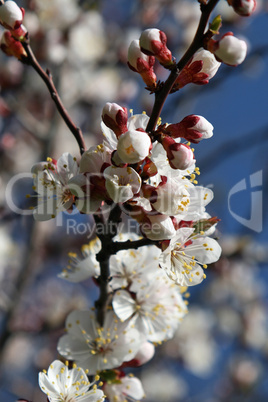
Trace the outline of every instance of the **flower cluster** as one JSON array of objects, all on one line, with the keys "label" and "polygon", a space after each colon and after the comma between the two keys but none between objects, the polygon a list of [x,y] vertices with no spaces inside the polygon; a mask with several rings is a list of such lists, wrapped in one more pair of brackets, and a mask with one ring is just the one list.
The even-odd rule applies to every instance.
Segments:
[{"label": "flower cluster", "polygon": [[[197,144],[203,139],[210,139],[213,134],[213,125],[202,116],[190,114],[177,123],[162,123],[160,116],[161,109],[168,93],[176,91],[191,83],[205,85],[213,78],[222,62],[234,66],[242,63],[246,55],[246,43],[236,38],[229,31],[219,41],[211,38],[217,31],[210,28],[197,45],[180,69],[167,45],[167,35],[156,28],[143,30],[139,40],[135,40],[130,44],[128,52],[128,65],[134,71],[139,73],[150,91],[155,92],[156,100],[151,117],[144,113],[135,115],[125,107],[114,103],[106,103],[102,111],[102,142],[96,146],[86,149],[80,130],[75,126],[62,105],[49,73],[45,73],[32,57],[26,29],[22,25],[24,13],[13,1],[0,2],[0,23],[6,28],[1,41],[1,47],[6,54],[14,56],[33,65],[45,81],[61,114],[77,140],[81,151],[80,161],[67,152],[57,160],[49,158],[32,166],[33,189],[37,194],[37,205],[32,207],[34,218],[39,221],[52,219],[61,212],[75,210],[82,214],[93,214],[96,223],[102,222],[104,231],[82,248],[82,256],[69,252],[69,263],[58,277],[73,282],[80,282],[91,277],[100,290],[100,296],[91,310],[74,310],[67,316],[66,331],[58,343],[58,353],[67,360],[66,365],[56,359],[50,366],[47,373],[40,373],[38,383],[50,402],[66,401],[102,402],[105,397],[103,391],[97,388],[97,384],[90,384],[87,376],[95,376],[95,380],[111,401],[124,401],[128,398],[139,399],[144,397],[143,387],[138,379],[124,373],[124,368],[139,366],[146,363],[153,357],[156,346],[173,337],[188,310],[185,293],[188,287],[198,285],[206,278],[205,269],[220,258],[221,248],[213,237],[218,219],[209,215],[205,209],[213,198],[213,190],[199,185],[197,179],[200,173],[191,143]],[[165,94],[166,83],[157,82],[154,66],[156,58],[163,68],[170,70],[171,84]],[[232,1],[228,3],[241,15],[249,15],[255,10],[255,1]],[[126,221],[134,220],[141,236],[129,231],[118,234],[123,213]],[[72,369],[68,368],[68,361],[72,362]],[[204,7],[208,4],[200,1]]]}]

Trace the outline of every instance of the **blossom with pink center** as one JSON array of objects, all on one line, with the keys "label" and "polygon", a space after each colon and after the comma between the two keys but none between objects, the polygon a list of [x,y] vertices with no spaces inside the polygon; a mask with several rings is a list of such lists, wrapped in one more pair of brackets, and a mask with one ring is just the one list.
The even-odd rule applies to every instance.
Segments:
[{"label": "blossom with pink center", "polygon": [[208,264],[215,262],[219,259],[221,252],[221,248],[216,240],[215,240],[203,235],[193,235],[194,229],[192,228],[182,228],[178,230],[176,235],[171,240],[168,247],[161,253],[159,260],[160,266],[164,269],[169,278],[173,280],[177,284],[183,286],[192,286],[201,283],[205,277],[204,271],[201,265],[206,268]]}]

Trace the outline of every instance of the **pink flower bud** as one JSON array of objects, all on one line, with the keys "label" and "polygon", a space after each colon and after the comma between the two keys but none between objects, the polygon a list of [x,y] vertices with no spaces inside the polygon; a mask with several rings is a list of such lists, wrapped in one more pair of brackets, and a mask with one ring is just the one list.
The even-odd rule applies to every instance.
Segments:
[{"label": "pink flower bud", "polygon": [[202,139],[206,139],[210,138],[213,134],[213,127],[211,123],[207,121],[204,117],[196,115],[189,115],[184,118],[180,123],[168,125],[164,130],[164,133],[169,135],[174,138],[180,137],[185,139],[193,143],[199,143]]},{"label": "pink flower bud", "polygon": [[7,1],[3,4],[0,3],[0,24],[1,24],[7,29],[17,29],[21,24],[23,20],[24,14],[25,13],[24,9],[18,7],[18,6],[14,1],[10,0],[8,1]]},{"label": "pink flower bud", "polygon": [[187,84],[192,83],[200,85],[208,84],[209,80],[213,78],[221,64],[221,63],[216,60],[213,54],[209,51],[203,49],[195,53],[195,54],[188,64],[183,68],[178,77],[175,84],[179,84],[179,88],[181,88]]},{"label": "pink flower bud", "polygon": [[27,30],[26,28],[22,23],[17,29],[11,30],[10,31],[13,37],[14,38],[18,40],[22,40],[26,35],[28,31]]},{"label": "pink flower bud", "polygon": [[155,347],[151,342],[145,341],[141,346],[139,350],[133,359],[128,362],[124,362],[121,368],[124,367],[138,367],[146,363],[150,360],[151,360],[155,353]]},{"label": "pink flower bud", "polygon": [[140,46],[142,51],[146,54],[155,56],[158,60],[163,66],[169,66],[173,64],[172,55],[171,51],[167,48],[166,44],[167,40],[166,34],[164,32],[154,28],[155,29],[148,29],[142,32],[140,39]]},{"label": "pink flower bud", "polygon": [[128,118],[128,114],[127,109],[122,107],[115,103],[106,103],[106,104],[103,109],[102,114],[102,119],[106,126],[113,130],[115,133],[118,138],[122,133],[128,131],[127,124]]},{"label": "pink flower bud", "polygon": [[183,170],[188,169],[194,162],[194,155],[191,149],[188,145],[184,144],[178,143],[176,141],[169,137],[164,137],[166,138],[162,139],[162,144],[167,153],[167,155],[169,162],[170,166],[174,169],[178,169]]},{"label": "pink flower bud", "polygon": [[147,133],[142,131],[134,130],[130,130],[122,134],[119,138],[117,151],[119,156],[123,162],[132,164],[137,163],[145,159],[148,155],[150,151],[151,145],[151,140]]},{"label": "pink flower bud", "polygon": [[246,56],[247,50],[247,46],[246,42],[235,37],[234,37],[232,32],[228,32],[218,41],[210,40],[208,44],[208,48],[215,56],[218,60],[223,62],[228,65],[235,66],[242,63]]},{"label": "pink flower bud", "polygon": [[0,45],[1,50],[7,55],[9,56],[13,56],[17,58],[21,61],[25,61],[27,58],[27,54],[22,45],[21,42],[20,42],[13,38],[10,31],[4,31],[4,32],[1,38]]},{"label": "pink flower bud", "polygon": [[146,55],[141,51],[138,40],[131,41],[128,51],[128,65],[130,69],[140,74],[143,80],[148,87],[155,87],[156,85],[157,78],[154,72],[153,68],[155,61],[155,57]]},{"label": "pink flower bud", "polygon": [[256,0],[228,0],[228,3],[233,7],[235,12],[241,16],[249,16],[255,11],[256,7]]}]

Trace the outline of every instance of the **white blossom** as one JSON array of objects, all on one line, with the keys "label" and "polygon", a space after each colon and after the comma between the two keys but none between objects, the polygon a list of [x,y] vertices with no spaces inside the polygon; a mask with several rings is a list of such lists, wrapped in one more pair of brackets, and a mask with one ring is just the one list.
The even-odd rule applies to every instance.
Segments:
[{"label": "white blossom", "polygon": [[183,317],[188,310],[179,292],[179,288],[174,285],[165,275],[163,271],[157,269],[156,274],[151,283],[138,289],[134,298],[127,290],[121,290],[116,292],[113,299],[113,307],[115,312],[122,321],[130,319],[130,323],[142,333],[144,333],[149,341],[155,342],[159,342],[172,337],[175,330]]},{"label": "white blossom", "polygon": [[34,184],[33,189],[39,194],[37,207],[33,211],[33,215],[36,220],[47,220],[55,217],[61,211],[70,209],[74,203],[73,186],[70,181],[74,176],[78,174],[78,166],[75,158],[68,153],[64,153],[56,162],[49,157],[47,162],[42,162],[33,166],[31,171],[33,174]]},{"label": "white blossom", "polygon": [[141,185],[141,178],[135,170],[130,167],[119,167],[111,166],[106,168],[103,173],[106,180],[105,181],[106,188],[109,195],[114,202],[117,203],[121,202],[122,203],[130,200],[133,196],[139,192]]},{"label": "white blossom", "polygon": [[85,371],[79,367],[75,367],[70,369],[59,360],[56,360],[50,364],[47,372],[39,372],[39,385],[42,391],[47,395],[49,402],[101,402],[105,398],[102,390],[97,389],[96,385],[90,383]]},{"label": "white blossom", "polygon": [[119,322],[113,311],[108,311],[105,316],[103,327],[98,324],[94,312],[86,311],[74,311],[69,314],[66,323],[66,328],[67,334],[61,337],[58,344],[58,352],[67,359],[73,360],[81,367],[88,370],[88,374],[94,374],[98,371],[120,367],[122,363],[133,359],[144,341],[144,337],[135,328],[129,328],[127,324]]},{"label": "white blossom", "polygon": [[131,291],[135,292],[141,286],[148,283],[153,279],[158,268],[158,258],[161,253],[160,249],[155,246],[148,246],[144,247],[141,247],[137,250],[132,249],[119,251],[116,255],[112,255],[110,259],[110,268],[112,277],[110,285],[114,291],[120,288],[126,288],[130,286]]},{"label": "white blossom", "polygon": [[193,235],[194,229],[190,228],[182,228],[177,231],[177,235],[172,238],[168,247],[161,253],[159,260],[160,265],[165,271],[169,278],[173,280],[177,284],[184,286],[192,286],[201,283],[206,276],[201,265],[206,268],[208,264],[215,262],[219,259],[221,252],[221,248],[217,241],[206,236],[200,235]]},{"label": "white blossom", "polygon": [[131,376],[125,376],[118,379],[116,383],[106,383],[104,386],[104,391],[110,402],[125,402],[128,398],[132,401],[140,400],[145,397],[145,394],[141,382],[138,378]]},{"label": "white blossom", "polygon": [[119,156],[123,162],[132,164],[140,162],[144,160],[148,155],[150,150],[151,144],[151,140],[149,136],[146,132],[134,130],[129,130],[121,135],[118,140],[117,152]]},{"label": "white blossom", "polygon": [[83,245],[81,250],[83,258],[78,257],[77,254],[72,252],[68,253],[69,259],[69,263],[66,268],[63,269],[62,273],[57,276],[71,282],[80,282],[89,278],[99,276],[100,272],[99,262],[96,259],[96,254],[101,250],[101,243],[98,237],[91,241],[87,244]]}]

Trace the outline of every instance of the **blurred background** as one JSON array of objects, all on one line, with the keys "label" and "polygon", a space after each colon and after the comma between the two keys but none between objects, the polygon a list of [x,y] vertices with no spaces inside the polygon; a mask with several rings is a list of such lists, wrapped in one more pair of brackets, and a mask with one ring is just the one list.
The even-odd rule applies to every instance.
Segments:
[{"label": "blurred background", "polygon": [[[189,312],[173,339],[158,347],[154,359],[137,372],[143,383],[148,401],[171,402],[263,402],[268,400],[268,304],[268,232],[267,225],[268,181],[267,166],[268,144],[268,4],[266,0],[257,0],[258,8],[251,18],[238,17],[225,0],[221,0],[214,13],[223,15],[222,33],[233,31],[235,35],[247,41],[249,50],[246,62],[235,68],[222,65],[217,75],[205,86],[189,85],[168,98],[161,117],[163,122],[176,123],[189,114],[202,115],[214,125],[214,137],[195,146],[196,160],[201,172],[198,183],[213,189],[215,197],[208,207],[209,214],[220,218],[217,235],[223,250],[222,259],[208,269],[206,282],[190,290]],[[66,316],[71,310],[87,308],[97,297],[95,286],[90,280],[74,285],[56,277],[68,262],[68,251],[79,252],[82,245],[88,242],[92,222],[88,216],[79,216],[80,230],[67,232],[65,214],[55,220],[38,223],[29,215],[16,214],[10,207],[10,196],[18,209],[30,206],[24,195],[31,192],[32,183],[29,173],[33,164],[49,156],[56,159],[66,151],[79,157],[79,150],[73,137],[59,117],[45,86],[33,69],[0,53],[0,218],[0,401],[13,402],[20,397],[35,402],[45,402],[45,396],[38,388],[37,374],[57,357],[57,341],[63,330]],[[88,147],[99,143],[101,139],[101,112],[105,102],[116,102],[139,113],[145,111],[150,114],[154,99],[144,88],[143,80],[126,66],[127,50],[131,40],[139,38],[142,29],[157,27],[167,34],[169,47],[178,60],[193,38],[200,15],[198,2],[189,0],[36,0],[18,1],[26,10],[24,24],[30,33],[32,47],[42,66],[51,70],[54,80],[65,105],[76,124],[83,129]],[[168,73],[159,65],[156,75],[164,81]]]}]

